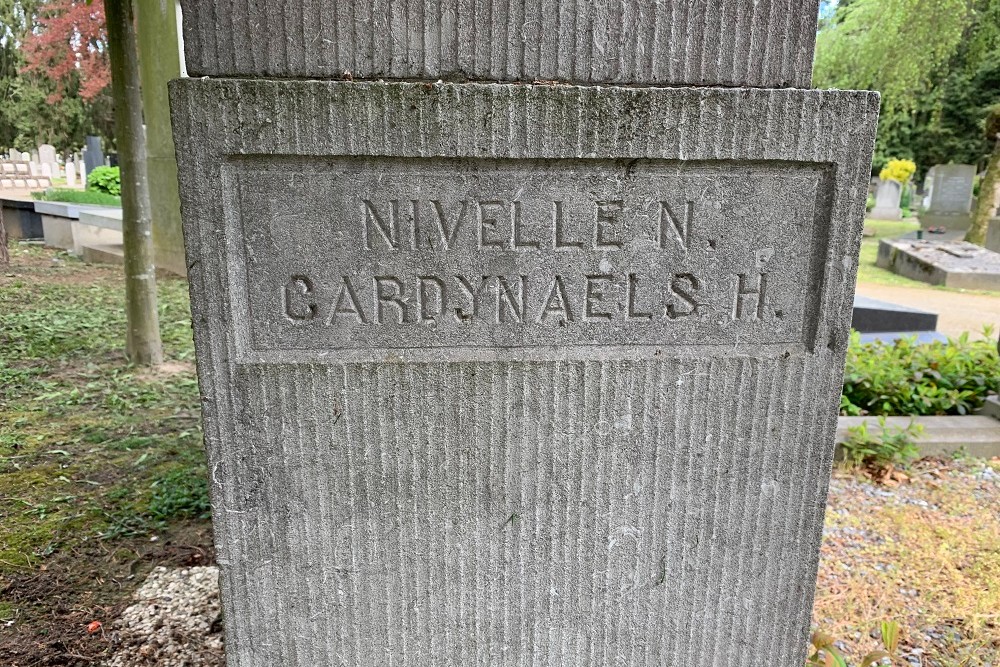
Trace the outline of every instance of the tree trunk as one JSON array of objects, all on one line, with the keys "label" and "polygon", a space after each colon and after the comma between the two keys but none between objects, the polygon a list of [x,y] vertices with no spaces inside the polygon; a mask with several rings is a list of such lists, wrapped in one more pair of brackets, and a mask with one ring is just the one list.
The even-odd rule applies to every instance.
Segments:
[{"label": "tree trunk", "polygon": [[978,245],[984,245],[986,238],[990,219],[997,216],[998,204],[1000,204],[1000,135],[998,135],[992,154],[981,182],[977,206],[971,226],[965,237],[965,240]]},{"label": "tree trunk", "polygon": [[147,175],[138,57],[132,0],[104,0],[107,25],[117,146],[121,171],[123,218],[124,263],[126,280],[127,356],[134,363],[152,365],[162,363],[162,349],[158,324],[156,279],[153,252],[151,212]]},{"label": "tree trunk", "polygon": [[8,241],[3,219],[2,207],[0,207],[0,267],[5,268],[9,266],[10,259],[8,251]]}]

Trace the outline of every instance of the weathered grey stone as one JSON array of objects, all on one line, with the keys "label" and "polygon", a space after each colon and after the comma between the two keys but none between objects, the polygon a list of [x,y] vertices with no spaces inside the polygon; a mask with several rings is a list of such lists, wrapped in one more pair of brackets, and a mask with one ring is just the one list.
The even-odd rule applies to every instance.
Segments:
[{"label": "weathered grey stone", "polygon": [[300,0],[296,2],[251,2],[247,0],[182,0],[186,65],[191,76],[271,76],[276,77],[425,79],[511,81],[557,81],[642,84],[679,84],[809,88],[819,0],[625,0],[621,2],[510,1],[446,0],[357,2],[353,0]]},{"label": "weathered grey stone", "polygon": [[968,242],[951,240],[944,241],[924,240],[882,239],[879,244],[877,265],[909,278],[937,285],[967,289],[1000,290],[1000,254]]},{"label": "weathered grey stone", "polygon": [[879,96],[860,92],[190,79],[172,82],[171,94],[230,667],[322,664],[432,666],[485,665],[802,665],[805,650]]},{"label": "weathered grey stone", "polygon": [[902,189],[900,183],[894,180],[890,180],[880,181],[876,191],[876,199],[875,206],[871,212],[870,217],[874,219],[885,220],[899,220],[903,217],[900,205]]},{"label": "weathered grey stone", "polygon": [[974,180],[976,171],[974,165],[956,164],[947,164],[934,166],[928,211],[933,214],[968,214],[971,210]]},{"label": "weathered grey stone", "polygon": [[976,170],[973,165],[954,164],[934,165],[930,174],[930,191],[927,210],[918,215],[923,228],[941,227],[959,231],[968,229],[971,223],[971,212],[973,197],[973,186]]},{"label": "weathered grey stone", "polygon": [[987,233],[984,245],[986,248],[995,252],[1000,253],[1000,217],[990,218],[988,222]]}]

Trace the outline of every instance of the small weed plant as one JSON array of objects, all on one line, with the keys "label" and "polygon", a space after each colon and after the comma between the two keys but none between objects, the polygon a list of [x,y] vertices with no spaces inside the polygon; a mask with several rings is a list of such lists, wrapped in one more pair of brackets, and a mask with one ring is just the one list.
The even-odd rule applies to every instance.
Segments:
[{"label": "small weed plant", "polygon": [[[843,654],[836,646],[836,641],[828,634],[818,631],[811,636],[811,650],[806,662],[806,667],[852,667]],[[879,628],[882,647],[865,655],[856,667],[870,667],[881,664],[895,664],[900,636],[900,625],[894,621],[882,621]]]},{"label": "small weed plant", "polygon": [[847,358],[841,404],[841,413],[847,415],[965,415],[981,407],[989,394],[1000,392],[1000,357],[997,352],[993,328],[987,326],[984,330],[985,340],[971,340],[967,333],[946,342],[917,343],[915,338],[905,338],[890,342],[862,343],[857,332],[852,333]]},{"label": "small weed plant", "polygon": [[906,428],[888,426],[885,417],[881,415],[878,419],[878,431],[869,428],[867,420],[858,426],[849,428],[847,438],[842,445],[850,463],[856,466],[863,466],[878,470],[884,470],[905,466],[920,454],[914,440],[923,432],[923,426],[911,420]]}]

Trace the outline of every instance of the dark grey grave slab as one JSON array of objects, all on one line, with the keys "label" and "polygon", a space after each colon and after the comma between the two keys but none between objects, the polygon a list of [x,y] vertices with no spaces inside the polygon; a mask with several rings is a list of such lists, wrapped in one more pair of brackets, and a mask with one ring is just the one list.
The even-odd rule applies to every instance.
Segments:
[{"label": "dark grey grave slab", "polygon": [[1000,290],[1000,254],[964,241],[938,241],[932,240],[882,239],[879,244],[877,265],[909,278],[931,284],[965,289]]},{"label": "dark grey grave slab", "polygon": [[9,198],[0,198],[0,205],[3,209],[3,219],[8,239],[38,239],[43,237],[42,218],[35,210],[33,201]]},{"label": "dark grey grave slab", "polygon": [[852,328],[864,334],[871,333],[900,332],[933,332],[936,328],[938,318],[937,314],[897,304],[855,295],[852,320]]}]

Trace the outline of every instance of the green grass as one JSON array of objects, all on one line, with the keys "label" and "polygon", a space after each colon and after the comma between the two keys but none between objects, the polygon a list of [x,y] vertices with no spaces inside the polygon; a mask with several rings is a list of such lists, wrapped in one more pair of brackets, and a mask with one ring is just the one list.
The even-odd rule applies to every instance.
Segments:
[{"label": "green grass", "polygon": [[32,247],[14,246],[8,275],[0,274],[0,504],[0,574],[36,567],[50,557],[87,540],[108,540],[160,530],[173,520],[204,519],[208,514],[207,486],[201,434],[186,282],[167,279],[159,281],[160,319],[168,367],[156,372],[130,365],[123,355],[125,328],[123,280],[119,269],[91,267],[65,255]]},{"label": "green grass", "polygon": [[110,206],[122,206],[120,197],[97,191],[56,188],[49,188],[44,191],[31,193],[35,199],[47,201]]}]

